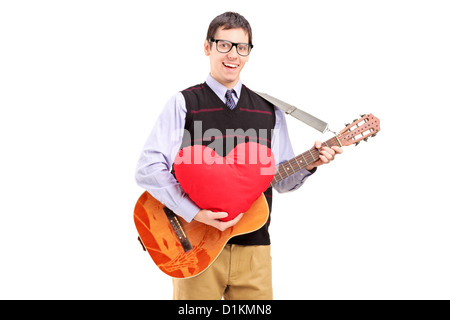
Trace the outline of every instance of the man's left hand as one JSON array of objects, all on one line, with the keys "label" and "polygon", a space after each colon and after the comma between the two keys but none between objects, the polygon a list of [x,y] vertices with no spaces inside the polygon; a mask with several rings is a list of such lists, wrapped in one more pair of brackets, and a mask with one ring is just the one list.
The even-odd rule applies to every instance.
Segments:
[{"label": "man's left hand", "polygon": [[324,164],[327,164],[334,160],[336,154],[342,154],[343,152],[342,148],[335,146],[331,147],[323,147],[322,149],[322,144],[320,141],[316,141],[314,147],[320,151],[319,160],[316,161],[306,167],[307,170],[311,171],[316,167],[318,167]]}]

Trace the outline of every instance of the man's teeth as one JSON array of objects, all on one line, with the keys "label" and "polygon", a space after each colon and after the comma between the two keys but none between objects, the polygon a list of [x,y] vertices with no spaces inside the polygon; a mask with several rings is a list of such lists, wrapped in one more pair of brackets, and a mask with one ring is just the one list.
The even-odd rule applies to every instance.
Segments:
[{"label": "man's teeth", "polygon": [[225,66],[233,68],[237,68],[238,66],[237,65],[224,63]]}]

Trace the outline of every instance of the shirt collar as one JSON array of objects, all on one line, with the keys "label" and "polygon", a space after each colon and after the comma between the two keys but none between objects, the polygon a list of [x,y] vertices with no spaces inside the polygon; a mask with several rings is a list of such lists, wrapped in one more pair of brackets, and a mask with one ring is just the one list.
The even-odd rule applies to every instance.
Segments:
[{"label": "shirt collar", "polygon": [[[225,101],[225,95],[228,88],[223,85],[216,80],[209,74],[206,80],[207,85],[212,89],[221,100]],[[233,88],[238,99],[240,98],[240,97],[242,86],[240,79],[237,83]]]}]

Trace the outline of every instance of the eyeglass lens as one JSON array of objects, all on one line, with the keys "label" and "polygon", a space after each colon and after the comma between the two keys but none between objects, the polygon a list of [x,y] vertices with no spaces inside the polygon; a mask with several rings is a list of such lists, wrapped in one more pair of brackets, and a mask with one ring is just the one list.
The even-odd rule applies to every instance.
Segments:
[{"label": "eyeglass lens", "polygon": [[[227,53],[232,50],[233,45],[231,42],[224,40],[220,40],[218,41],[217,42],[217,50],[222,53]],[[241,43],[243,44],[238,44],[236,45],[237,49],[237,51],[239,54],[244,56],[249,55],[250,51],[250,46],[247,44]]]}]

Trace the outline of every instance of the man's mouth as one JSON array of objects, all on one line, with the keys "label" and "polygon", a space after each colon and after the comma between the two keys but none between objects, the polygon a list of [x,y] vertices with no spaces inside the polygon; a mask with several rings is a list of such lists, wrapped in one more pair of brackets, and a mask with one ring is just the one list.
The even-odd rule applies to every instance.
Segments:
[{"label": "man's mouth", "polygon": [[223,63],[224,66],[231,69],[236,69],[238,66],[239,65],[228,63]]}]

